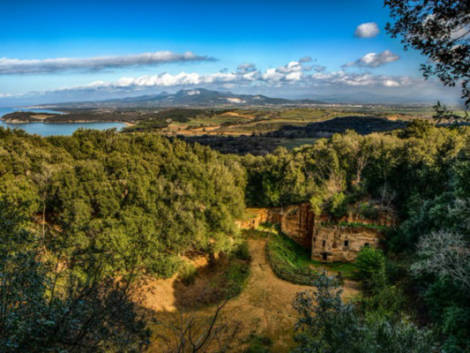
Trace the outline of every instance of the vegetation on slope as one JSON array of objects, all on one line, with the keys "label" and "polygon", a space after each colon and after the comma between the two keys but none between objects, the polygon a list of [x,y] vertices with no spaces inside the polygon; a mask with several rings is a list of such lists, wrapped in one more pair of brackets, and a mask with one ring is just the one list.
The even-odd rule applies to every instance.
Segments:
[{"label": "vegetation on slope", "polygon": [[[469,347],[468,249],[469,233],[470,128],[466,127],[439,127],[417,121],[400,131],[362,136],[350,131],[289,152],[285,148],[261,157],[221,155],[207,148],[149,134],[119,134],[115,132],[79,131],[70,137],[43,138],[0,129],[0,202],[2,229],[3,272],[15,280],[5,305],[12,316],[18,303],[27,303],[24,315],[37,312],[44,325],[34,332],[10,324],[8,333],[19,332],[40,347],[41,338],[63,329],[65,336],[74,338],[94,336],[87,341],[91,351],[97,345],[119,347],[119,338],[128,336],[131,349],[145,345],[144,331],[132,329],[143,326],[136,317],[133,305],[121,304],[128,309],[117,313],[110,312],[111,293],[118,293],[123,303],[127,303],[126,289],[131,281],[142,274],[169,277],[178,270],[182,255],[200,252],[213,256],[219,253],[231,253],[239,242],[234,220],[242,215],[245,203],[254,206],[276,206],[309,201],[316,212],[330,212],[333,217],[340,217],[348,203],[353,203],[366,196],[385,209],[392,204],[398,212],[401,222],[397,229],[388,233],[383,256],[365,253],[359,269],[363,272],[364,296],[355,305],[361,327],[373,330],[364,320],[371,316],[378,317],[380,322],[411,320],[432,327],[435,344],[452,353],[461,353]],[[278,236],[273,236],[268,249],[271,258],[284,273],[295,276],[311,270],[306,257],[299,256],[299,249]],[[82,328],[66,324],[60,313],[70,310],[87,323],[85,311],[97,320]],[[236,284],[233,294],[240,293],[246,273],[241,267],[227,272],[226,279]],[[115,319],[116,323],[128,323],[111,328],[115,334],[95,335],[95,329],[102,333],[110,314],[127,316],[130,320]],[[34,278],[34,291],[20,291],[24,278]],[[50,341],[51,346],[65,350],[70,349],[71,342]],[[25,348],[26,339],[20,339],[10,344]],[[57,311],[44,307],[50,303],[58,304]],[[238,256],[247,257],[247,252],[240,247]],[[35,266],[23,266],[21,258]],[[453,260],[435,263],[444,257]]]},{"label": "vegetation on slope", "polygon": [[[470,271],[468,266],[470,233],[469,223],[470,129],[466,127],[437,127],[423,121],[415,121],[403,130],[382,135],[376,134],[361,136],[352,132],[317,141],[313,146],[303,147],[290,152],[279,148],[274,154],[263,157],[246,156],[242,160],[247,169],[248,179],[246,194],[247,204],[254,206],[278,206],[308,201],[318,213],[331,212],[333,216],[338,213],[344,202],[357,199],[358,195],[367,195],[384,208],[393,205],[401,221],[396,230],[388,231],[385,241],[385,276],[381,266],[364,276],[370,279],[364,283],[365,293],[364,305],[365,315],[387,315],[392,311],[398,312],[400,320],[410,317],[433,328],[433,333],[438,345],[447,351],[458,353],[468,350],[470,334],[468,320],[470,312],[468,290]],[[450,262],[435,261],[443,258],[454,259]],[[399,306],[393,298],[405,303]],[[434,243],[443,244],[438,247]]]},{"label": "vegetation on slope", "polygon": [[[0,129],[0,205],[2,273],[0,285],[3,312],[1,318],[2,346],[11,347],[11,352],[54,350],[72,352],[77,350],[94,352],[133,351],[146,344],[143,323],[136,318],[135,307],[127,300],[129,284],[143,274],[167,278],[175,273],[181,261],[179,255],[197,251],[213,256],[222,252],[230,252],[238,242],[234,220],[241,216],[244,208],[243,195],[246,175],[239,164],[206,148],[151,135],[126,135],[113,132],[79,131],[70,137],[51,137],[47,139],[28,135],[22,132]],[[237,292],[243,270],[240,266],[227,271],[227,284],[232,283]],[[22,325],[21,321],[30,322],[39,321],[40,325]],[[20,304],[24,310],[20,312],[15,310]]]},{"label": "vegetation on slope", "polygon": [[269,262],[274,273],[280,278],[296,284],[311,285],[318,274],[312,267],[309,251],[283,235],[276,232],[270,235],[269,239],[266,245],[266,255]]}]

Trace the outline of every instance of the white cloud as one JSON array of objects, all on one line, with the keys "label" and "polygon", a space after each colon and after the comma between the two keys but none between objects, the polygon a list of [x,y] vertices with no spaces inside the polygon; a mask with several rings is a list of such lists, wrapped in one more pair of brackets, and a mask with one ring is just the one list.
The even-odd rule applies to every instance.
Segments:
[{"label": "white cloud", "polygon": [[65,58],[39,59],[28,60],[4,58],[0,58],[0,75],[17,74],[25,74],[48,73],[60,72],[70,70],[75,70],[98,71],[111,68],[118,68],[134,66],[142,66],[155,65],[179,62],[213,61],[213,58],[206,56],[200,56],[190,52],[186,52],[181,54],[168,51],[160,51],[124,56],[111,56],[84,58]]},{"label": "white cloud", "polygon": [[374,22],[366,22],[368,23],[363,23],[358,26],[357,27],[355,31],[355,36],[361,38],[371,38],[377,36],[379,33],[379,29],[376,23]]},{"label": "white cloud", "polygon": [[[386,96],[392,94],[409,101],[418,92],[424,97],[428,97],[439,90],[437,83],[407,76],[379,75],[368,72],[351,72],[342,70],[331,72],[322,67],[316,68],[310,72],[299,60],[277,67],[272,67],[262,71],[256,68],[255,64],[242,64],[231,72],[226,69],[222,72],[204,73],[195,72],[165,73],[132,77],[123,77],[115,81],[95,81],[83,86],[73,87],[43,92],[33,92],[22,96],[27,98],[36,97],[46,103],[77,100],[90,100],[151,94],[159,90],[168,90],[188,89],[195,93],[199,87],[211,89],[228,89],[248,93],[296,97],[299,92],[304,97],[316,94],[334,97],[357,97],[358,101],[372,99],[378,95]],[[0,93],[0,98],[5,100],[14,98]]]},{"label": "white cloud", "polygon": [[383,81],[383,85],[387,87],[399,87],[400,85],[400,83],[394,80],[388,79],[387,79]]},{"label": "white cloud", "polygon": [[366,67],[373,68],[385,65],[385,64],[393,62],[399,60],[400,58],[398,55],[394,54],[389,50],[386,50],[381,53],[374,53],[374,52],[366,54],[362,57],[353,62],[348,63],[342,66],[345,67]]},{"label": "white cloud", "polygon": [[181,72],[177,74],[163,73],[155,75],[147,75],[136,77],[124,77],[114,82],[95,81],[83,87],[72,88],[76,89],[137,90],[147,88],[193,86],[233,87],[240,86],[277,87],[299,85],[304,87],[331,86],[358,87],[395,87],[412,85],[416,82],[407,76],[374,75],[370,73],[351,73],[344,71],[328,72],[324,69],[308,75],[298,62],[294,61],[277,68],[269,68],[263,72],[256,70],[245,73],[239,66],[235,72],[219,72],[206,74]]}]

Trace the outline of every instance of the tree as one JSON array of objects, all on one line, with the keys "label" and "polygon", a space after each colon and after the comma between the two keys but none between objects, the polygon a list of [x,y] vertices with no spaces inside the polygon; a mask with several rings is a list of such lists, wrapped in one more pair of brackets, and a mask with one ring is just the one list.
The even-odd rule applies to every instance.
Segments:
[{"label": "tree", "polygon": [[422,237],[417,246],[417,255],[419,259],[412,265],[411,269],[415,275],[419,275],[425,273],[433,274],[437,276],[450,278],[456,285],[461,286],[467,290],[470,290],[470,250],[462,235],[445,231],[437,231]]},{"label": "tree", "polygon": [[384,286],[386,281],[385,266],[385,258],[381,250],[376,249],[371,247],[363,247],[357,256],[355,264],[358,270],[358,277],[364,282],[366,289],[371,290],[380,288]]},{"label": "tree", "polygon": [[410,46],[416,49],[429,58],[430,62],[422,65],[421,69],[425,78],[435,75],[447,86],[454,86],[459,82],[462,87],[462,97],[465,101],[466,106],[470,107],[470,3],[466,0],[384,0],[385,6],[389,7],[391,16],[396,22],[392,24],[388,23],[385,29],[395,38],[400,35],[406,49]]},{"label": "tree", "polygon": [[298,293],[293,306],[301,316],[296,326],[296,334],[294,338],[297,344],[292,353],[426,353],[432,352],[432,343],[429,331],[417,328],[414,324],[402,320],[394,322],[381,317],[371,319],[361,316],[352,304],[344,303],[341,298],[341,291],[336,280],[322,273],[314,283],[315,291]]},{"label": "tree", "polygon": [[455,122],[460,119],[460,116],[450,111],[446,105],[442,104],[441,104],[439,100],[433,107],[435,114],[434,112],[433,119],[438,123],[446,122],[450,123],[451,122]]},{"label": "tree", "polygon": [[[102,276],[101,263],[76,264],[61,262],[60,258],[46,259],[42,250],[42,238],[24,228],[24,218],[9,218],[10,228],[0,228],[0,302],[0,343],[1,351],[7,353],[28,352],[32,353],[53,352],[73,353],[78,352],[116,353],[121,352],[140,352],[147,344],[148,334],[144,322],[137,318],[134,305],[128,298],[126,285],[111,278]],[[0,215],[7,215],[9,206],[0,202]]]}]

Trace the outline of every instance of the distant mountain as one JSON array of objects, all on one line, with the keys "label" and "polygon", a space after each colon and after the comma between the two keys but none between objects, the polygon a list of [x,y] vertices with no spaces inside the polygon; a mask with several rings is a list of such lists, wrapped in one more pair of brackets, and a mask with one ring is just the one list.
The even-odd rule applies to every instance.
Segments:
[{"label": "distant mountain", "polygon": [[78,102],[54,104],[48,104],[47,107],[52,108],[62,107],[79,108],[141,108],[187,106],[195,107],[218,106],[253,106],[276,105],[320,104],[324,102],[306,99],[298,100],[293,100],[278,98],[273,98],[262,95],[243,95],[226,92],[215,91],[201,88],[196,89],[191,89],[181,90],[176,93],[172,94],[165,92],[155,95],[148,95],[100,101]]}]

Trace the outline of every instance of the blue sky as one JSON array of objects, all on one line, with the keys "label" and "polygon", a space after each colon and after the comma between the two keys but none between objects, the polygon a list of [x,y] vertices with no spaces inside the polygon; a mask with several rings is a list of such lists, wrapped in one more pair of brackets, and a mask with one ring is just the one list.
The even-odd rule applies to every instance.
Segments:
[{"label": "blue sky", "polygon": [[[0,4],[3,28],[0,33],[0,105],[9,102],[94,99],[170,91],[198,86],[244,93],[262,93],[274,96],[297,97],[318,97],[336,95],[347,100],[356,96],[384,97],[383,100],[416,97],[434,100],[442,96],[455,101],[459,94],[455,90],[442,88],[439,83],[422,81],[418,65],[426,60],[414,51],[404,51],[399,40],[390,38],[383,30],[388,19],[388,11],[380,0],[351,1],[179,1],[47,1],[2,0]],[[354,34],[357,28],[362,23],[376,23],[379,33],[362,39]],[[143,53],[159,53],[149,62],[142,58]],[[252,64],[247,72],[241,72],[237,67],[244,64]],[[312,58],[299,64],[299,58]],[[96,58],[109,58],[99,62],[98,68]],[[67,58],[60,63],[57,58]],[[164,60],[160,52],[166,52]]]}]

